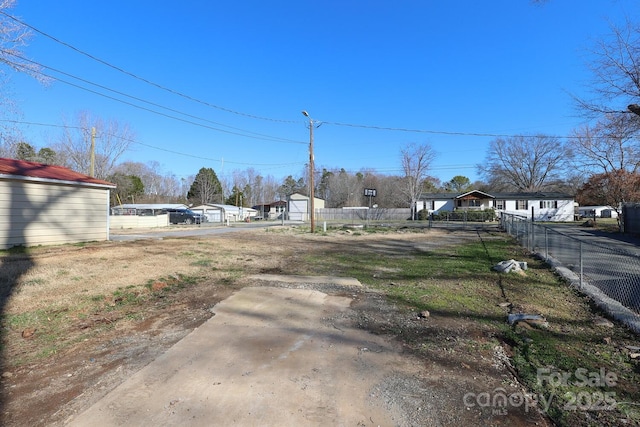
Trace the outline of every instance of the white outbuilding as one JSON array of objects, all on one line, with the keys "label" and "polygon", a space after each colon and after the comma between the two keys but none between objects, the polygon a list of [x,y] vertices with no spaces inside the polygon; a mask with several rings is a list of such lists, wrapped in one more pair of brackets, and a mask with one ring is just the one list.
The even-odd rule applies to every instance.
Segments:
[{"label": "white outbuilding", "polygon": [[596,217],[597,218],[617,218],[618,214],[614,208],[610,206],[580,206],[578,209],[581,217],[590,218]]}]

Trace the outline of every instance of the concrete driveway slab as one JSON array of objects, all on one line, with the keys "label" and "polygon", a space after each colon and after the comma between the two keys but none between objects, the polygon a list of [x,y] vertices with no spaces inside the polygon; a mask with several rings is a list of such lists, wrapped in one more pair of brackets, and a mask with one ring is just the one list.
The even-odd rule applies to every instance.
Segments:
[{"label": "concrete driveway slab", "polygon": [[400,409],[384,398],[380,384],[398,371],[409,376],[417,367],[390,342],[383,338],[352,327],[349,319],[351,298],[326,294],[317,290],[268,287],[251,287],[242,289],[213,308],[215,315],[153,362],[138,372],[86,411],[69,420],[71,426],[227,426],[231,425],[246,426],[375,426],[402,425]]}]

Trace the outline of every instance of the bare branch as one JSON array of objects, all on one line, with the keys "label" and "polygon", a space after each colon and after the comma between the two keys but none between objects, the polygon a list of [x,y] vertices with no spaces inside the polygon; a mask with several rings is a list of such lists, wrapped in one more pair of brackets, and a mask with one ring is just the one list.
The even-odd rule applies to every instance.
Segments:
[{"label": "bare branch", "polygon": [[569,152],[558,138],[542,135],[536,136],[518,136],[505,139],[499,138],[491,142],[485,163],[478,165],[481,171],[487,181],[491,183],[493,188],[500,190],[533,191],[541,191],[562,178],[565,168],[564,166],[570,156]]},{"label": "bare branch", "polygon": [[412,218],[415,218],[415,204],[419,197],[422,191],[423,185],[428,175],[428,171],[436,157],[436,153],[428,143],[420,145],[416,144],[410,144],[404,147],[401,151],[401,162],[404,173],[404,183],[403,192],[409,200],[411,204]]}]

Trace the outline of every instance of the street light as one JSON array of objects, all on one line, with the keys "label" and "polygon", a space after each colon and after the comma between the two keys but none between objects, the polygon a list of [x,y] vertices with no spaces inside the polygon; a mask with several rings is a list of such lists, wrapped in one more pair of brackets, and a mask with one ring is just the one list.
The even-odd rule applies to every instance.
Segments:
[{"label": "street light", "polygon": [[315,232],[314,204],[314,166],[313,143],[313,134],[314,122],[306,110],[302,110],[302,114],[309,119],[310,140],[309,147],[309,186],[310,208],[310,219],[311,233]]}]

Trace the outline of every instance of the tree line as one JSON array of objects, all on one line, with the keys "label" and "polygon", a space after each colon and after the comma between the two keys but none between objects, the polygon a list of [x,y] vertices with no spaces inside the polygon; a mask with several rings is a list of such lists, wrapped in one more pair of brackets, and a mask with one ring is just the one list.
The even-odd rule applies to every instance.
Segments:
[{"label": "tree line", "polygon": [[[400,175],[383,175],[370,168],[352,172],[337,168],[319,168],[314,172],[315,194],[331,207],[365,206],[373,201],[364,196],[364,188],[376,188],[377,194],[374,203],[381,207],[412,207],[422,192],[461,192],[473,188],[490,192],[523,192],[556,191],[574,194],[581,205],[609,205],[617,209],[621,203],[640,200],[640,25],[628,20],[622,26],[611,25],[611,34],[597,43],[593,50],[593,59],[589,66],[592,78],[587,87],[586,96],[573,96],[577,112],[583,115],[587,124],[562,137],[542,134],[498,137],[491,140],[484,161],[476,166],[482,180],[474,183],[460,174],[443,183],[429,175],[430,169],[437,154],[429,143],[412,144],[399,148]],[[163,172],[157,162],[120,162],[121,158],[135,140],[135,133],[130,125],[116,120],[106,120],[83,111],[60,127],[62,131],[45,147],[39,148],[21,138],[19,130],[9,121],[0,122],[0,156],[60,165],[85,174],[92,168],[95,176],[117,184],[117,190],[113,192],[113,204],[136,202],[222,203],[251,206],[283,199],[295,192],[308,193],[308,169],[279,180],[270,175],[264,176],[254,169],[239,170],[220,178],[213,169],[204,167],[189,177],[177,177],[169,172]],[[0,64],[44,81],[33,62],[19,60],[30,31],[9,20],[0,20]],[[11,98],[4,92],[0,98],[5,115],[15,107]],[[0,5],[0,9],[9,9],[15,1],[5,0]],[[1,73],[0,78],[7,79],[7,73]]]}]

